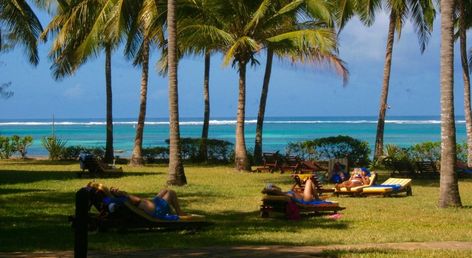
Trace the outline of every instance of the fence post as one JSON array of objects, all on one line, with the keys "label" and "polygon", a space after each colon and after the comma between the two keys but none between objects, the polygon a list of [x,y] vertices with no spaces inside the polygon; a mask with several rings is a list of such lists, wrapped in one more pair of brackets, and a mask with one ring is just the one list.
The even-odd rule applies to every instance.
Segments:
[{"label": "fence post", "polygon": [[74,231],[75,235],[74,250],[74,258],[83,258],[87,257],[88,241],[87,239],[88,235],[88,220],[89,198],[89,192],[86,188],[82,188],[76,193],[75,214],[75,218],[74,225],[75,223]]}]

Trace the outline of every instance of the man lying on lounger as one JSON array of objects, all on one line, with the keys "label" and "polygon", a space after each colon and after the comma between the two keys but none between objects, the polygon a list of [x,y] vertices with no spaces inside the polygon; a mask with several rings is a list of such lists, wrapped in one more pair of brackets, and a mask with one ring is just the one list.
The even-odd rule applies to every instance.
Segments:
[{"label": "man lying on lounger", "polygon": [[[181,210],[177,196],[175,191],[166,189],[162,190],[152,200],[150,200],[133,195],[126,193],[128,192],[121,191],[115,188],[111,188],[110,191],[114,196],[119,197],[124,197],[132,204],[136,206],[152,216],[158,218],[173,219],[170,217],[174,217],[174,219],[178,219],[179,216],[185,216],[188,214]],[[175,211],[178,216],[170,214],[171,212],[170,207],[172,207]]]}]

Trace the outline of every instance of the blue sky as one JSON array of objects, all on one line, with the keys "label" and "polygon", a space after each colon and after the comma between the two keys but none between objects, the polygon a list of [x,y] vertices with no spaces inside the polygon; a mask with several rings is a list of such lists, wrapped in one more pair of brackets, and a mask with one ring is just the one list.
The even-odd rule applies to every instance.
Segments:
[{"label": "blue sky", "polygon": [[[266,116],[377,116],[383,73],[384,56],[388,23],[387,14],[379,13],[372,27],[364,27],[356,18],[348,24],[340,35],[340,57],[347,63],[350,74],[349,82],[343,87],[342,79],[326,68],[313,66],[292,65],[288,61],[276,60],[273,68]],[[1,82],[13,82],[10,88],[15,94],[9,99],[0,99],[0,118],[8,120],[51,118],[53,114],[58,119],[77,118],[96,118],[100,119],[105,117],[105,95],[104,62],[103,55],[83,65],[75,75],[55,82],[49,69],[51,63],[47,56],[50,42],[40,45],[40,64],[36,67],[31,66],[20,48],[7,53],[0,53],[0,74]],[[439,77],[440,19],[439,14],[429,44],[423,55],[420,54],[417,38],[411,25],[407,24],[403,30],[401,39],[395,43],[390,87],[388,115],[439,115],[440,107],[439,101],[440,93]],[[115,118],[137,118],[139,105],[140,69],[132,67],[131,63],[123,58],[122,51],[118,49],[112,57],[113,114]],[[210,86],[211,108],[211,117],[227,117],[231,118],[236,116],[238,75],[234,68],[222,66],[221,55],[213,55],[212,60]],[[202,117],[203,111],[202,91],[203,75],[203,57],[193,56],[183,59],[179,66],[179,100],[181,117]],[[154,69],[154,65],[158,58],[158,51],[154,51],[149,85],[147,117],[168,118],[167,79],[158,76]],[[248,70],[247,83],[247,102],[246,117],[256,117],[265,64],[264,52],[258,57],[261,65]],[[456,115],[463,115],[463,88],[457,44],[456,43],[455,72]],[[41,12],[40,17],[45,27],[49,19],[48,16]],[[470,48],[472,40],[468,40]]]}]

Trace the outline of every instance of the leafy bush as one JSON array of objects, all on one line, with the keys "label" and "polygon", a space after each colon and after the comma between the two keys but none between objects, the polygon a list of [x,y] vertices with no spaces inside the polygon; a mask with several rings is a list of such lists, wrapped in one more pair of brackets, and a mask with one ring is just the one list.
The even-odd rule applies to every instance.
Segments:
[{"label": "leafy bush", "polygon": [[149,148],[143,148],[142,153],[142,155],[144,159],[147,163],[158,163],[156,162],[163,163],[168,162],[169,156],[169,151],[168,147],[151,147]]},{"label": "leafy bush", "polygon": [[15,151],[15,146],[13,141],[12,138],[4,136],[0,136],[0,158],[3,159],[9,159],[11,156]]},{"label": "leafy bush", "polygon": [[43,147],[48,151],[49,155],[49,159],[53,160],[57,160],[60,159],[62,154],[63,154],[67,141],[60,139],[55,136],[47,136],[49,137],[44,137],[41,139]]},{"label": "leafy bush", "polygon": [[11,138],[13,143],[14,149],[17,153],[18,151],[22,158],[23,159],[27,158],[26,157],[27,152],[27,148],[32,145],[33,139],[33,137],[31,136],[27,136],[21,137],[17,135],[13,135]]},{"label": "leafy bush", "polygon": [[[233,160],[232,158],[233,154],[233,144],[227,141],[216,139],[207,139],[207,154],[208,162],[215,163],[227,163]],[[181,138],[181,153],[182,159],[187,161],[194,162],[203,162],[200,156],[200,152],[201,138]],[[169,153],[168,147],[155,147],[151,148],[143,149],[143,155],[147,162],[151,162],[164,160],[167,161]],[[165,142],[169,145],[169,138]]]},{"label": "leafy bush", "polygon": [[82,153],[87,153],[92,154],[101,160],[104,156],[105,151],[103,147],[88,147],[77,145],[75,146],[68,146],[63,149],[60,155],[60,159],[65,160],[74,160],[78,159],[79,154]]},{"label": "leafy bush", "polygon": [[410,153],[413,160],[418,161],[428,161],[435,162],[440,160],[441,156],[441,143],[439,142],[426,142],[422,143],[416,144],[410,147]]},{"label": "leafy bush", "polygon": [[335,158],[340,158],[347,157],[349,161],[349,166],[365,166],[369,164],[369,159],[370,149],[367,142],[358,140],[348,136],[340,136],[322,138],[306,141],[294,143],[289,143],[286,149],[286,153],[290,155],[296,155],[304,159],[323,160],[327,160]]},{"label": "leafy bush", "polygon": [[411,148],[402,148],[396,145],[392,144],[387,144],[385,147],[385,155],[388,159],[397,161],[410,162],[413,160],[411,152]]}]

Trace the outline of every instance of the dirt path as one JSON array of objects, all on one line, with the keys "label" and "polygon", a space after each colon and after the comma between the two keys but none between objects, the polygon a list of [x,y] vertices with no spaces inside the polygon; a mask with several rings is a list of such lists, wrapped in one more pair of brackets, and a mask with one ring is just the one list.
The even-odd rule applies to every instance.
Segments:
[{"label": "dirt path", "polygon": [[[371,243],[352,245],[307,246],[244,246],[222,247],[208,247],[188,249],[163,249],[147,251],[113,252],[99,252],[89,251],[89,257],[193,257],[199,258],[204,257],[272,257],[270,258],[285,257],[301,258],[308,257],[321,257],[321,253],[326,250],[351,250],[374,249],[391,249],[404,250],[427,249],[467,250],[472,250],[472,242],[464,242],[451,241],[447,242],[415,242],[393,243]],[[33,252],[28,253],[24,252],[0,253],[0,258],[7,257],[17,258],[22,257],[73,257],[73,251],[60,251],[58,252]]]}]

